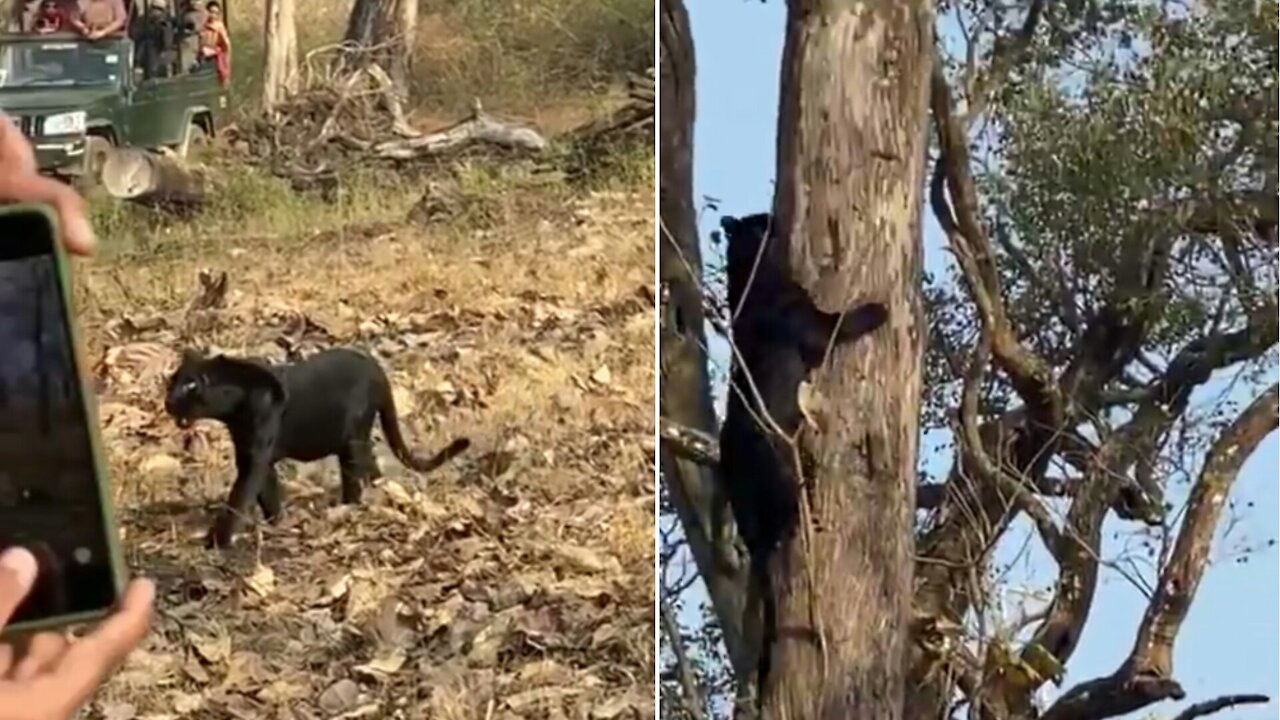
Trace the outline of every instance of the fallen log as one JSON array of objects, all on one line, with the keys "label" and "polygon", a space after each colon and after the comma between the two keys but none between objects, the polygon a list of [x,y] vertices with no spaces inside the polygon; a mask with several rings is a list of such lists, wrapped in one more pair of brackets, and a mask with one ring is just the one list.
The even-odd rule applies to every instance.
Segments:
[{"label": "fallen log", "polygon": [[450,151],[470,143],[486,143],[513,149],[521,149],[536,152],[544,150],[547,146],[547,141],[531,128],[497,120],[485,114],[478,101],[476,101],[470,118],[449,128],[436,132],[413,137],[367,144],[368,149],[378,157],[403,160]]},{"label": "fallen log", "polygon": [[118,148],[109,152],[101,173],[103,186],[112,197],[150,205],[190,208],[200,205],[204,199],[204,184],[202,176],[188,167],[179,159],[137,148]]}]

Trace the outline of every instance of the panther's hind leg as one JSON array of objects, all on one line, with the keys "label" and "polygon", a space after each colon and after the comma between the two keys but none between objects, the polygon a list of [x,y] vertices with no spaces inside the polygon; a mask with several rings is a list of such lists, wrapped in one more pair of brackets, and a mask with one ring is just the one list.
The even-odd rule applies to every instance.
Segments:
[{"label": "panther's hind leg", "polygon": [[364,468],[365,477],[370,481],[382,478],[383,474],[376,456],[371,438],[354,444],[357,449],[357,458]]},{"label": "panther's hind leg", "polygon": [[373,455],[372,444],[366,440],[355,440],[348,443],[338,455],[340,467],[342,490],[342,503],[347,504],[359,504],[364,484],[381,476],[381,472]]}]

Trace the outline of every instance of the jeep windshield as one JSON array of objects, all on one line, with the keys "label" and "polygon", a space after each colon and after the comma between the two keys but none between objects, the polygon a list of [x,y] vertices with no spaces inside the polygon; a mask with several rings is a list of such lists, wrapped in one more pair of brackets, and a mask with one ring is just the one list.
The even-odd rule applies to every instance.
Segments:
[{"label": "jeep windshield", "polygon": [[120,61],[121,47],[117,44],[57,41],[41,42],[22,42],[0,45],[0,88],[15,88],[113,85],[117,82],[123,65]]}]

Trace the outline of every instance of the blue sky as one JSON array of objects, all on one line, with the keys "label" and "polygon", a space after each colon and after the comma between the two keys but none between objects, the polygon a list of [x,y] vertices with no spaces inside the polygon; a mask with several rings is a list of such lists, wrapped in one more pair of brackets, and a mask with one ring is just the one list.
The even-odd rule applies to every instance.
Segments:
[{"label": "blue sky", "polygon": [[[698,66],[694,177],[696,202],[706,195],[719,200],[719,211],[704,211],[701,221],[705,253],[715,252],[704,240],[722,215],[739,215],[769,210],[772,199],[779,68],[786,6],[781,2],[703,0],[688,3]],[[1210,567],[1176,646],[1175,671],[1193,702],[1228,693],[1264,693],[1280,700],[1280,573],[1274,548],[1252,556],[1247,564],[1224,562]],[[1089,626],[1069,667],[1066,686],[1114,670],[1129,651],[1146,600],[1115,572],[1105,571]],[[1231,540],[1277,538],[1280,497],[1277,487],[1279,442],[1274,432],[1247,463],[1233,494],[1238,503],[1254,503]],[[939,232],[931,218],[926,220],[926,265],[937,269],[943,259]],[[1280,703],[1226,712],[1218,716],[1242,720],[1274,720]],[[1041,558],[1033,563],[1037,578],[1051,577]],[[1168,705],[1152,708],[1170,718],[1180,706]],[[724,347],[712,345],[713,355],[724,357]],[[1103,555],[1116,555],[1117,548],[1107,548]]]}]

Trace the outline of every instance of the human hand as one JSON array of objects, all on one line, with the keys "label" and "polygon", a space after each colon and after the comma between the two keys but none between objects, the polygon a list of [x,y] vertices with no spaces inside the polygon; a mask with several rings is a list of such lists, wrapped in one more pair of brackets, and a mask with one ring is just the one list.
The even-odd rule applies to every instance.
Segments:
[{"label": "human hand", "polygon": [[[151,605],[155,598],[155,586],[148,580],[133,580],[126,589],[119,609],[85,637],[75,638],[57,632],[42,632],[20,639],[0,642],[0,720],[69,720],[142,640],[151,624]],[[36,575],[36,558],[25,549],[11,548],[0,555],[0,630],[5,626],[34,583]]]},{"label": "human hand", "polygon": [[5,113],[0,112],[0,203],[35,202],[50,204],[57,214],[64,244],[70,252],[83,256],[90,255],[94,250],[95,238],[87,217],[84,201],[73,188],[55,179],[39,175],[33,150],[27,139]]}]

